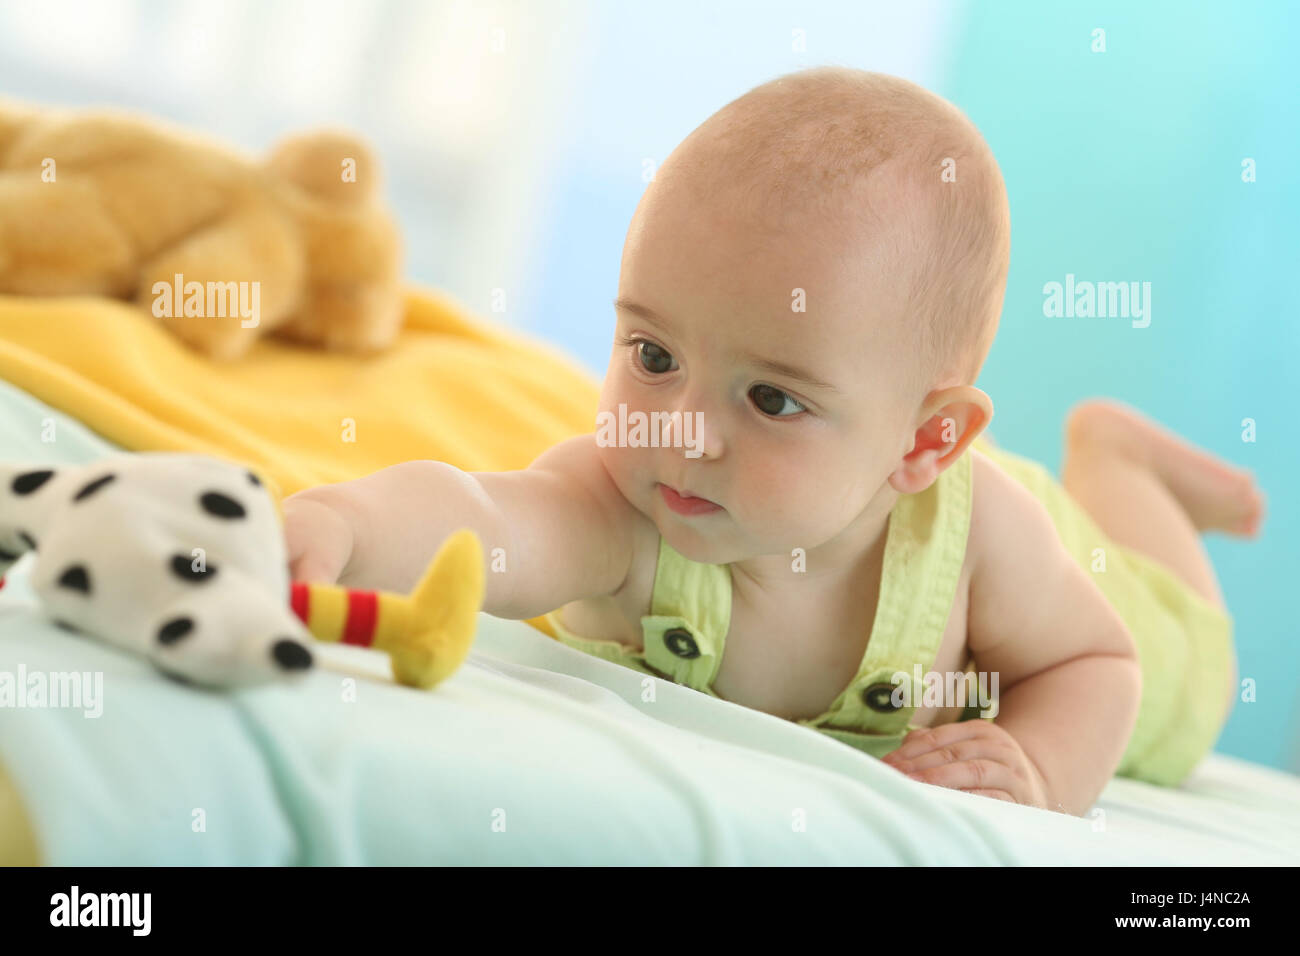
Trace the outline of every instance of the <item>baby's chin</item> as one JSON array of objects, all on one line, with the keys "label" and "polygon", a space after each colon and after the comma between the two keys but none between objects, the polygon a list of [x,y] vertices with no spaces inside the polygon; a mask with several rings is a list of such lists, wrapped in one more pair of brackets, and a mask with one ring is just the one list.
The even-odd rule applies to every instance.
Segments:
[{"label": "baby's chin", "polygon": [[649,516],[663,538],[672,549],[690,561],[702,564],[723,565],[750,559],[758,552],[744,544],[744,537],[729,514],[724,511],[701,517],[683,519],[669,511]]},{"label": "baby's chin", "polygon": [[660,535],[673,549],[687,559],[698,563],[713,564],[724,564],[736,559],[728,555],[735,550],[731,542],[730,514],[724,510],[701,516],[685,517],[676,514],[669,510],[660,497],[656,487],[655,497],[642,512],[656,527]]},{"label": "baby's chin", "polygon": [[791,555],[791,549],[776,547],[765,548],[752,546],[746,547],[718,537],[710,538],[707,533],[686,533],[679,527],[659,525],[660,534],[672,549],[688,560],[699,564],[726,565],[753,560],[771,555]]},{"label": "baby's chin", "polygon": [[724,548],[717,539],[709,540],[707,536],[696,533],[683,532],[682,528],[663,524],[658,525],[661,536],[674,551],[693,562],[704,564],[727,564],[742,557],[734,554],[734,549]]}]

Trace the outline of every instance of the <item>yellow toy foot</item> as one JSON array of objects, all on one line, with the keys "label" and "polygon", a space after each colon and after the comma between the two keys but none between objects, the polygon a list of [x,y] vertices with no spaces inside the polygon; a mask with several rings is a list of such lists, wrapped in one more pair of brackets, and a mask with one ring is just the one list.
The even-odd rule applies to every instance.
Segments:
[{"label": "yellow toy foot", "polygon": [[461,529],[448,537],[408,599],[408,625],[391,635],[384,633],[375,645],[391,653],[394,678],[400,683],[426,689],[435,686],[461,666],[472,644],[485,592],[482,550],[477,536],[470,529]]},{"label": "yellow toy foot", "polygon": [[336,586],[293,582],[291,599],[294,611],[318,640],[378,648],[390,654],[394,679],[403,685],[431,689],[459,668],[469,653],[485,594],[482,548],[474,531],[462,528],[447,538],[411,595],[352,590]]}]

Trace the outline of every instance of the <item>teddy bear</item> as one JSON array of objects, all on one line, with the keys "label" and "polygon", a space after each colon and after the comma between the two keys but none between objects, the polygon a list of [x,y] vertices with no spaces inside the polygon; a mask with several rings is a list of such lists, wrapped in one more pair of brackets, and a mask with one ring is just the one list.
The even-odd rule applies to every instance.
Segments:
[{"label": "teddy bear", "polygon": [[289,136],[261,162],[146,117],[106,109],[69,111],[33,107],[0,98],[0,294],[110,296],[135,302],[195,349],[217,360],[242,356],[260,336],[270,333],[330,350],[364,352],[382,349],[394,341],[404,317],[399,230],[381,200],[379,164],[368,146],[353,135],[328,130]]},{"label": "teddy bear", "polygon": [[469,652],[484,594],[482,546],[472,530],[462,529],[447,538],[412,594],[406,596],[290,580],[279,493],[271,480],[242,465],[205,455],[168,452],[122,453],[83,465],[0,464],[0,577],[29,551],[36,553],[28,581],[47,615],[63,629],[95,637],[141,654],[168,678],[211,688],[250,686],[308,671],[314,665],[309,639],[357,644],[389,652],[396,681],[419,688],[431,688],[457,669]]}]

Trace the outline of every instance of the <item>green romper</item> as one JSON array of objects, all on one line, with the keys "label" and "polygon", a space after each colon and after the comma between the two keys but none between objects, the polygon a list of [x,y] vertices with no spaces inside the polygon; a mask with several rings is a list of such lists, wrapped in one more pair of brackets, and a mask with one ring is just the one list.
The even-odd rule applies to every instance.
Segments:
[{"label": "green romper", "polygon": [[[1042,466],[978,441],[973,446],[993,459],[1044,503],[1069,551],[1088,569],[1097,565],[1095,548],[1106,551],[1105,572],[1091,574],[1133,632],[1143,669],[1143,698],[1137,725],[1117,773],[1166,785],[1177,785],[1213,745],[1227,712],[1223,675],[1230,667],[1230,620],[1165,569],[1109,540]],[[877,611],[865,653],[855,676],[822,715],[795,721],[880,758],[897,748],[913,725],[915,706],[895,706],[894,691],[902,673],[915,689],[912,701],[920,702],[919,688],[912,680],[916,664],[923,675],[933,668],[953,603],[965,556],[972,501],[972,455],[964,454],[924,492],[900,496],[889,517]],[[661,539],[649,616],[641,617],[644,648],[574,635],[560,623],[558,610],[530,622],[574,649],[719,697],[711,687],[721,664],[730,619],[731,585],[729,566],[695,563],[683,557]],[[979,707],[967,705],[960,720],[981,718]]]},{"label": "green romper", "polygon": [[[878,604],[872,631],[857,673],[822,715],[796,721],[879,758],[897,748],[911,728],[915,706],[894,707],[895,674],[902,671],[910,681],[916,663],[924,674],[933,669],[953,602],[964,559],[971,504],[971,457],[965,454],[923,493],[901,496],[890,514]],[[717,696],[712,686],[721,663],[730,620],[731,584],[729,566],[695,563],[681,556],[662,537],[649,614],[641,618],[644,650],[637,650],[620,642],[582,638],[566,630],[556,611],[544,616],[545,629],[570,647]],[[965,716],[978,716],[978,708],[968,708]]]}]

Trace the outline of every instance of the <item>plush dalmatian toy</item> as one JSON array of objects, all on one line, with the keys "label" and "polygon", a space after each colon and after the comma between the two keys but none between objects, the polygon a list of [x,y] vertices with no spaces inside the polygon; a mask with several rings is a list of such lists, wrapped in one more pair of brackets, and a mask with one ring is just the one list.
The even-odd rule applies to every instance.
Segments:
[{"label": "plush dalmatian toy", "polygon": [[468,654],[484,592],[481,546],[473,532],[465,528],[448,538],[410,597],[290,581],[278,493],[249,468],[209,456],[164,452],[126,453],[76,467],[0,464],[0,577],[29,550],[35,554],[29,582],[47,613],[62,628],[102,639],[144,655],[164,674],[185,682],[218,687],[256,684],[311,668],[310,638],[374,647],[389,652],[397,682],[428,689],[453,672]]},{"label": "plush dalmatian toy", "polygon": [[64,629],[97,636],[144,655],[165,673],[183,680],[222,686],[256,683],[311,667],[310,637],[290,607],[288,564],[277,504],[257,475],[243,466],[201,455],[152,452],[114,456],[79,467],[0,464],[0,575],[28,550],[35,552],[30,584],[49,616]]}]

